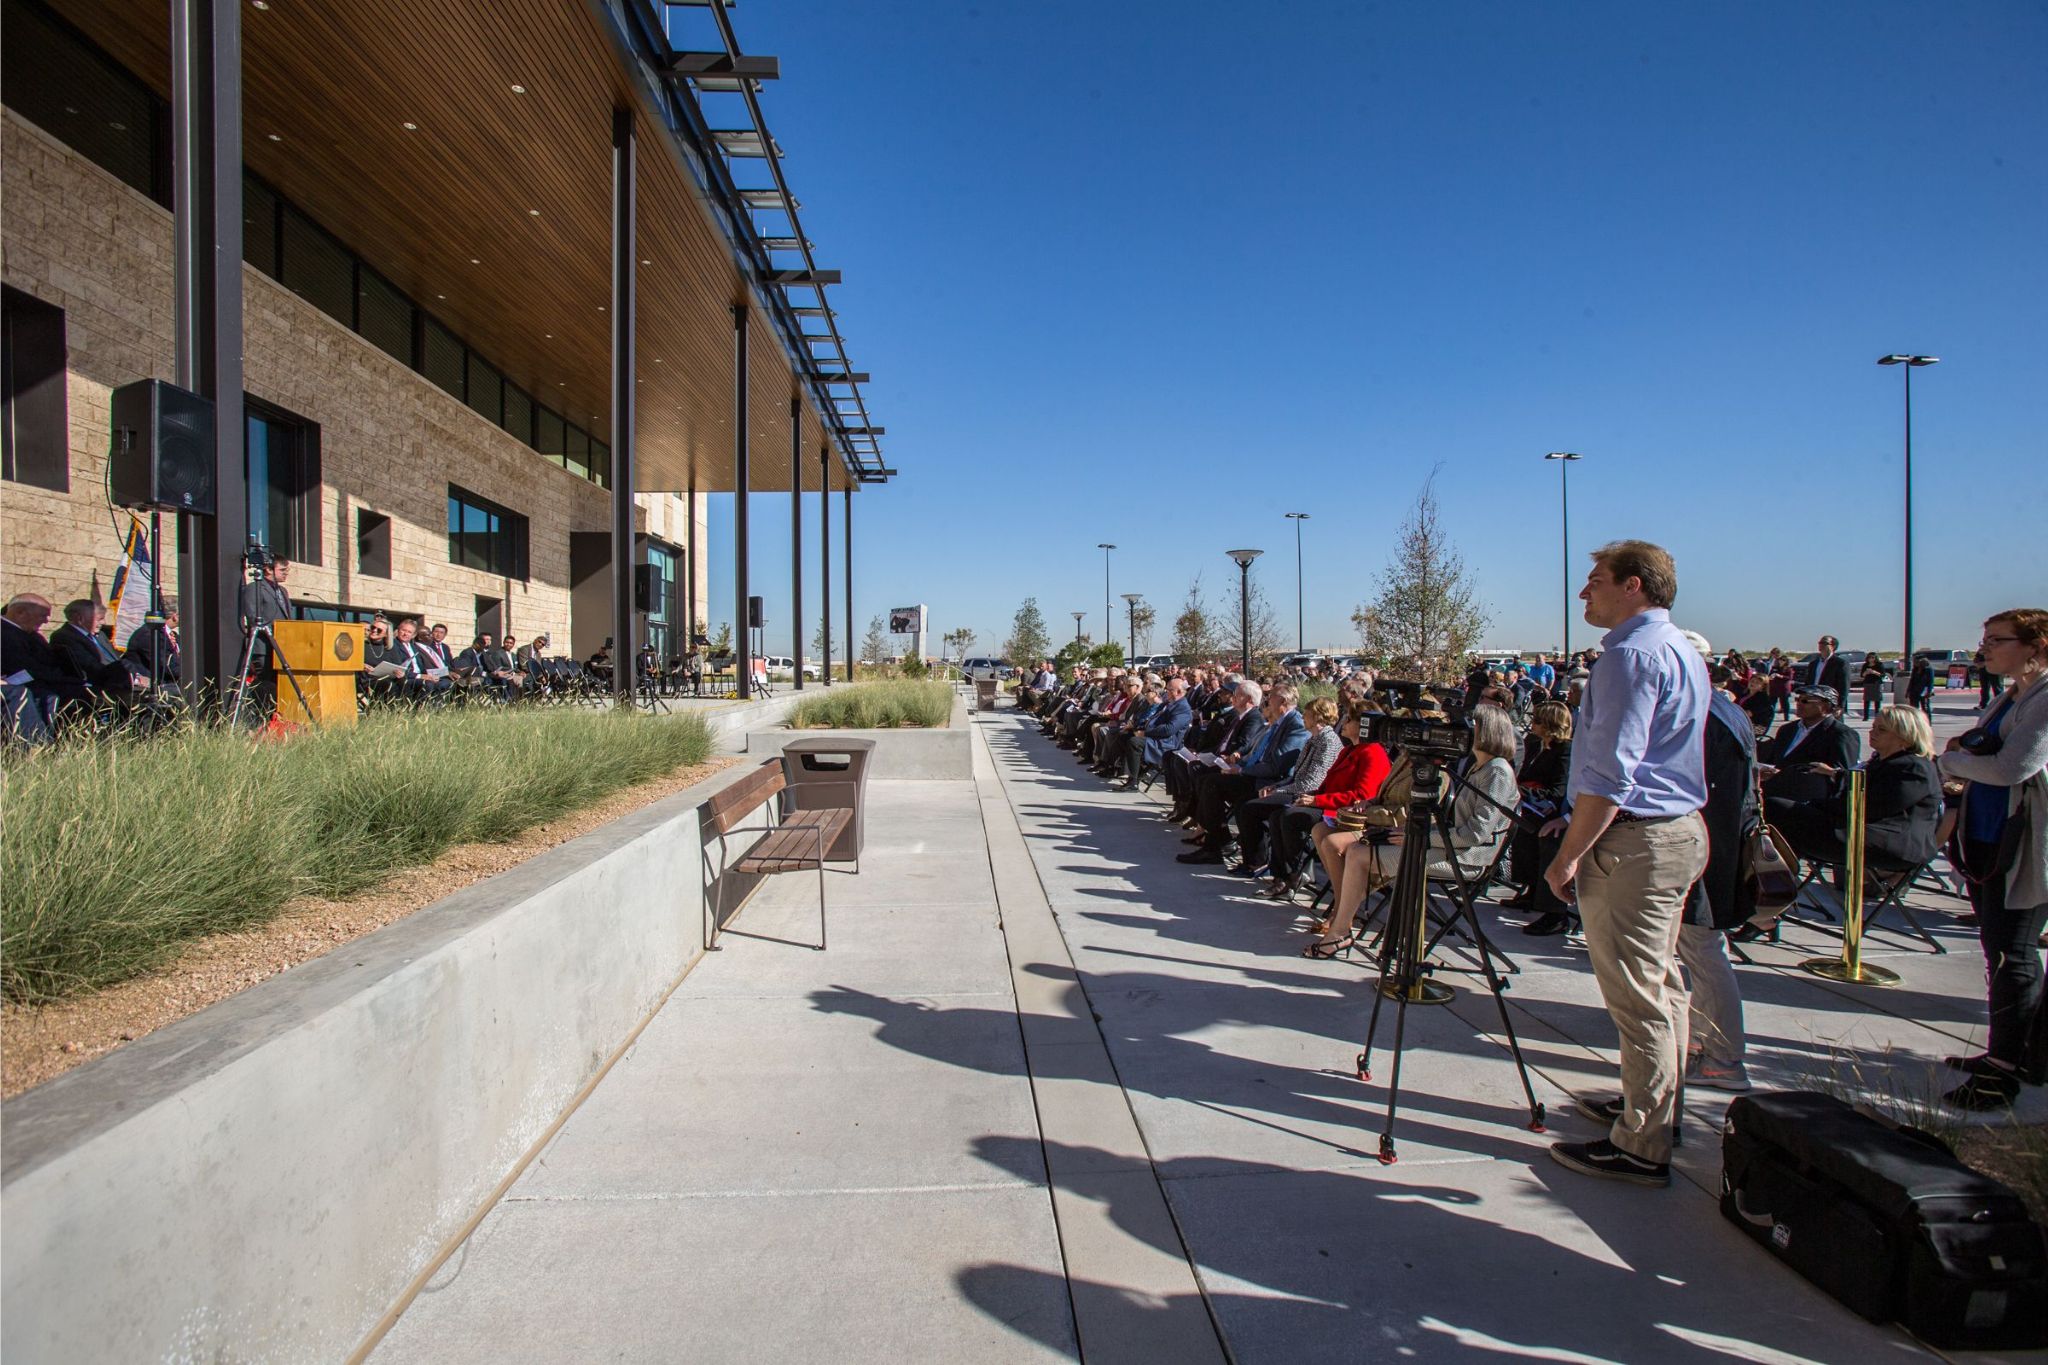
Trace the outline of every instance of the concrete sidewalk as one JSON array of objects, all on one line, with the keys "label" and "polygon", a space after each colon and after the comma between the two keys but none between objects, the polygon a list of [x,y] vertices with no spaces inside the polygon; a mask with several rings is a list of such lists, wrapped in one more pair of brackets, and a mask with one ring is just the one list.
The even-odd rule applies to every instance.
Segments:
[{"label": "concrete sidewalk", "polygon": [[[1696,1094],[1676,1187],[1657,1192],[1581,1179],[1549,1162],[1525,1112],[1490,998],[1466,986],[1450,1007],[1410,1013],[1397,1165],[1374,1159],[1387,1093],[1351,1071],[1371,997],[1360,964],[1302,960],[1287,910],[1248,896],[1249,883],[1173,862],[1181,847],[1150,796],[1112,794],[1009,711],[976,716],[976,781],[873,783],[861,876],[830,878],[831,951],[815,953],[815,879],[773,878],[394,1327],[374,1358],[428,1361],[1266,1361],[1446,1360],[1505,1353],[1562,1361],[1852,1361],[1930,1355],[1896,1332],[1864,1323],[1777,1266],[1723,1222],[1716,1208],[1719,1096]],[[1952,953],[1885,955],[1909,980],[1893,993],[1856,993],[1771,964],[1743,970],[1760,1081],[1853,1070],[1832,1048],[1934,1057],[1969,1041],[1981,1012],[1981,968],[1968,939],[1947,933]],[[1584,965],[1558,941],[1509,937],[1523,968],[1509,996],[1556,1133],[1590,1137],[1567,1096],[1613,1088],[1612,1033]]]}]

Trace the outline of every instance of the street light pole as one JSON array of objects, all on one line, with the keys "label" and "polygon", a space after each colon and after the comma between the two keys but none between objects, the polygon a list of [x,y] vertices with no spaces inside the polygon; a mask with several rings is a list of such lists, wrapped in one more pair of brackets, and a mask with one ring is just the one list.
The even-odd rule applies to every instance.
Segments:
[{"label": "street light pole", "polygon": [[1570,658],[1569,639],[1571,616],[1571,564],[1569,554],[1568,477],[1569,463],[1579,461],[1583,456],[1570,452],[1550,452],[1544,457],[1546,461],[1559,461],[1561,480],[1561,524],[1562,614],[1563,632],[1560,650],[1560,662],[1568,667]]},{"label": "street light pole", "polygon": [[1076,631],[1075,640],[1078,644],[1082,638],[1082,622],[1086,614],[1086,611],[1074,611],[1070,614],[1074,617]]},{"label": "street light pole", "polygon": [[1290,512],[1284,515],[1289,519],[1295,520],[1297,533],[1297,649],[1301,654],[1306,652],[1305,644],[1303,583],[1302,564],[1302,523],[1311,518],[1309,513]]},{"label": "street light pole", "polygon": [[1129,623],[1129,651],[1127,655],[1127,663],[1135,657],[1135,610],[1137,605],[1142,599],[1142,594],[1134,593],[1126,593],[1121,596],[1127,603]]},{"label": "street light pole", "polygon": [[1901,705],[1908,704],[1913,657],[1913,532],[1911,376],[1913,369],[1939,363],[1939,357],[1895,353],[1881,357],[1876,362],[1884,366],[1904,366],[1904,572],[1903,649],[1894,687],[1895,698]]},{"label": "street light pole", "polygon": [[1104,643],[1110,640],[1113,627],[1111,623],[1110,590],[1110,552],[1118,547],[1112,543],[1098,543],[1098,548],[1104,551],[1105,567],[1105,626]]},{"label": "street light pole", "polygon": [[1249,625],[1248,574],[1252,562],[1264,552],[1258,549],[1237,549],[1226,553],[1239,566],[1241,578],[1241,673],[1249,674],[1249,650],[1250,644]]}]

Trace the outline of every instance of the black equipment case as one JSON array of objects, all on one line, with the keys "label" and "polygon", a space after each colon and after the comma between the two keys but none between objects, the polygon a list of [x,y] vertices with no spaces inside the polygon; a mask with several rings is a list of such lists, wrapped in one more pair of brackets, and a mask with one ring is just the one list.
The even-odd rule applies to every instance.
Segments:
[{"label": "black equipment case", "polygon": [[1821,1092],[1785,1092],[1741,1096],[1730,1105],[1724,1131],[1723,1214],[1773,1254],[1843,1303],[1874,1322],[1897,1321],[1932,1346],[2010,1350],[2048,1345],[2048,1241],[2009,1188],[1962,1165],[1939,1139],[1914,1129],[1891,1127]]}]

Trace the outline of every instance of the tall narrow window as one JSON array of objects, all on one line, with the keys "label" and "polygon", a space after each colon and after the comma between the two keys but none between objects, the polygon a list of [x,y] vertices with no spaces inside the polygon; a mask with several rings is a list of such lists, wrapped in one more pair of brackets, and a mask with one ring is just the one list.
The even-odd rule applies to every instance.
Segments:
[{"label": "tall narrow window", "polygon": [[7,480],[61,492],[69,490],[65,319],[63,310],[10,287],[3,290],[5,304],[0,304],[0,453],[0,473]]},{"label": "tall narrow window", "polygon": [[434,319],[428,318],[424,321],[421,369],[428,379],[459,400],[465,397],[465,349],[461,341]]},{"label": "tall narrow window", "polygon": [[282,280],[285,285],[346,326],[354,329],[354,260],[332,237],[288,205],[284,211],[282,243]]},{"label": "tall narrow window", "polygon": [[410,366],[413,362],[414,309],[410,300],[381,276],[366,266],[358,269],[357,306],[357,326],[361,335],[400,363]]},{"label": "tall narrow window", "polygon": [[503,416],[503,377],[498,371],[483,360],[472,350],[468,355],[467,374],[467,401],[473,409],[494,423],[501,423]]},{"label": "tall narrow window", "polygon": [[322,562],[319,529],[320,479],[318,426],[272,406],[246,397],[245,453],[248,532],[253,539],[297,563],[316,565]]},{"label": "tall narrow window", "polygon": [[357,541],[357,567],[359,574],[366,577],[391,578],[391,527],[389,517],[366,509],[358,509],[356,521]]}]

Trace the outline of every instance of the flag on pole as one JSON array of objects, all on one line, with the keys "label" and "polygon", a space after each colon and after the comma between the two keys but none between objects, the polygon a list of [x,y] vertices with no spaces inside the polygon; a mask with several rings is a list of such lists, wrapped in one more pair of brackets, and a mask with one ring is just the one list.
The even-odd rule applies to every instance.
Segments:
[{"label": "flag on pole", "polygon": [[122,561],[114,576],[108,610],[113,626],[115,649],[123,648],[132,634],[141,627],[153,596],[154,566],[149,554],[149,543],[140,519],[130,512],[130,525],[124,539]]}]

